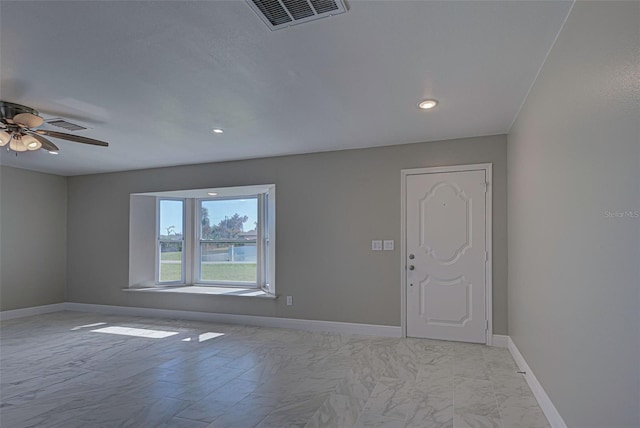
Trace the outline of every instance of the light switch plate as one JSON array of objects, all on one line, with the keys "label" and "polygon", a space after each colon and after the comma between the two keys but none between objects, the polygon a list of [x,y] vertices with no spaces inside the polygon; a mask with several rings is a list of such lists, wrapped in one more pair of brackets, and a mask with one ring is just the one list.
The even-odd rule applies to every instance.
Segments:
[{"label": "light switch plate", "polygon": [[383,247],[383,245],[382,240],[372,240],[372,250],[375,251],[382,251]]},{"label": "light switch plate", "polygon": [[384,251],[393,251],[394,249],[394,240],[384,240],[383,243],[383,247]]}]

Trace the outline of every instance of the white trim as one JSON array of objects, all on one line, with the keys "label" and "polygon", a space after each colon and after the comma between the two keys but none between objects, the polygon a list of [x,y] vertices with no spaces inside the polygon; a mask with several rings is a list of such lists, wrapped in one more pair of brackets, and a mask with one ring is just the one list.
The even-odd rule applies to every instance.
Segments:
[{"label": "white trim", "polygon": [[495,333],[492,337],[492,343],[490,346],[502,348],[508,348],[508,346],[509,336],[505,335],[496,335]]},{"label": "white trim", "polygon": [[485,249],[488,255],[485,272],[485,300],[487,327],[485,341],[486,345],[492,346],[493,336],[492,283],[492,263],[493,259],[492,238],[492,203],[493,199],[492,194],[493,182],[492,163],[484,163],[480,164],[456,165],[449,166],[405,169],[401,169],[401,290],[401,325],[402,337],[406,337],[407,333],[406,310],[406,209],[406,180],[408,175],[414,175],[434,173],[471,171],[484,170],[486,179],[487,187],[485,199]]},{"label": "white trim", "polygon": [[47,305],[11,310],[3,311],[0,312],[0,320],[7,320],[49,313],[56,312],[64,310],[64,303],[59,303],[55,304],[51,304]]},{"label": "white trim", "polygon": [[402,337],[401,327],[393,326],[362,324],[299,319],[253,316],[229,314],[160,309],[148,308],[115,306],[66,302],[63,310],[144,317],[181,319],[210,322],[259,326],[263,327],[284,328],[309,331],[338,333],[343,334],[355,334],[386,337]]},{"label": "white trim", "polygon": [[401,325],[402,337],[407,337],[406,308],[407,304],[406,299],[406,271],[407,267],[406,262],[407,258],[406,247],[406,179],[408,174],[403,169],[401,172],[401,225],[400,256],[401,288],[400,286],[401,298]]},{"label": "white trim", "polygon": [[199,321],[281,328],[320,332],[327,332],[345,334],[354,334],[397,338],[402,337],[401,327],[395,326],[377,325],[313,320],[269,317],[175,310],[91,304],[67,302],[62,303],[5,311],[0,311],[0,321],[68,310],[73,311],[157,318],[182,319]]},{"label": "white trim", "polygon": [[[191,286],[177,286],[155,287],[123,288],[122,292],[163,293],[183,294],[202,295],[208,295],[230,297],[236,298],[267,299],[273,300],[278,298],[278,296],[272,295],[263,290],[254,287],[250,288],[234,287],[223,287],[204,285],[195,285]],[[234,294],[244,292],[247,294]],[[262,293],[257,295],[254,293]]]},{"label": "white trim", "polygon": [[492,292],[493,288],[492,284],[493,272],[493,247],[492,242],[493,230],[492,232],[493,216],[492,210],[493,198],[492,192],[493,184],[493,179],[492,164],[488,162],[485,166],[486,187],[485,206],[485,248],[488,259],[485,263],[485,296],[487,324],[486,339],[486,345],[491,346],[493,335],[493,308],[492,303],[493,299]]},{"label": "white trim", "polygon": [[516,363],[521,371],[525,372],[524,377],[548,420],[552,428],[567,428],[566,424],[557,410],[549,397],[537,379],[529,366],[511,338],[507,336],[509,350]]}]

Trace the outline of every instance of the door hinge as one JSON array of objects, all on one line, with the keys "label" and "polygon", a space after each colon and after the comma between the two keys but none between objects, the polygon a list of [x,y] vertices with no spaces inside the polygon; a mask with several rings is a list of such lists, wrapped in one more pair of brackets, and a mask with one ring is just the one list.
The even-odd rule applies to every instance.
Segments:
[{"label": "door hinge", "polygon": [[485,256],[485,262],[487,262],[489,260],[488,251],[485,250],[484,254]]},{"label": "door hinge", "polygon": [[489,183],[487,182],[482,182],[481,185],[485,193],[487,192],[487,190]]},{"label": "door hinge", "polygon": [[485,320],[485,331],[488,331],[489,327],[489,321],[487,320]]}]

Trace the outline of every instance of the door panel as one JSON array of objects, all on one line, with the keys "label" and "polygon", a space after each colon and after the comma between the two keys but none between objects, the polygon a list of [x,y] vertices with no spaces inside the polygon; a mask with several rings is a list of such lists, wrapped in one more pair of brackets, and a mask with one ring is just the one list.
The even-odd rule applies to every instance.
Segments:
[{"label": "door panel", "polygon": [[486,174],[484,170],[420,174],[406,176],[406,237],[407,332],[407,336],[484,343],[486,338],[485,273],[485,237]]}]

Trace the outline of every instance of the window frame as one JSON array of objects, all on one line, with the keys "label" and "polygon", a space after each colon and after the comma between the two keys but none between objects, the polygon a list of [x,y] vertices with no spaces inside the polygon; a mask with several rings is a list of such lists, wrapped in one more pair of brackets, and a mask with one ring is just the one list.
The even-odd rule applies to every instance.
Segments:
[{"label": "window frame", "polygon": [[[155,244],[156,248],[155,249],[156,254],[155,261],[155,272],[154,277],[156,285],[163,286],[182,285],[186,284],[187,244],[187,237],[189,234],[187,224],[187,218],[186,214],[187,206],[187,198],[167,197],[160,196],[156,198],[156,222],[155,231],[156,235]],[[161,202],[164,201],[178,201],[182,202],[182,240],[162,240],[160,236],[160,220]],[[161,281],[160,274],[161,264],[161,244],[164,242],[182,242],[181,261],[181,278],[177,281]]]},{"label": "window frame", "polygon": [[[195,199],[195,209],[196,219],[194,224],[196,225],[195,236],[195,243],[193,264],[194,272],[194,284],[200,286],[213,286],[247,288],[262,288],[261,284],[265,282],[263,278],[264,273],[263,250],[263,243],[262,234],[264,215],[262,205],[263,194],[254,194],[252,195],[224,196],[215,196]],[[202,279],[202,243],[244,243],[240,240],[202,240],[202,234],[201,221],[202,203],[208,201],[222,201],[248,199],[253,199],[255,198],[257,202],[257,223],[256,228],[257,236],[255,240],[256,248],[256,282],[234,281],[211,281]]]},{"label": "window frame", "polygon": [[[235,287],[239,289],[256,289],[264,291],[269,296],[276,297],[275,269],[276,265],[275,243],[276,237],[276,207],[275,184],[265,184],[218,188],[194,189],[175,191],[140,193],[135,195],[155,197],[156,222],[155,227],[155,259],[154,286],[158,288],[180,286]],[[246,199],[252,197],[258,197],[258,224],[256,228],[257,283],[216,281],[200,281],[200,200],[211,200]],[[160,200],[178,200],[183,202],[182,270],[181,281],[170,281],[160,282]],[[214,192],[219,193],[217,197],[199,196]]]}]

